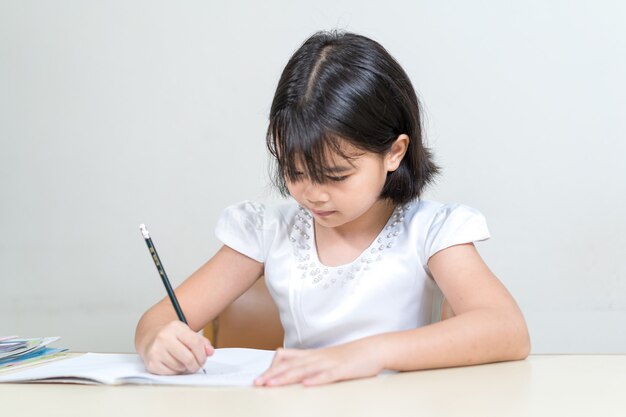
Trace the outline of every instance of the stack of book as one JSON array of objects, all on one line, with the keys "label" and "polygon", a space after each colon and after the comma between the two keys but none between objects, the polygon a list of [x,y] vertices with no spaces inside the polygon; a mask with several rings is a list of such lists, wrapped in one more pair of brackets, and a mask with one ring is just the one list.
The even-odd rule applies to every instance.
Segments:
[{"label": "stack of book", "polygon": [[26,366],[37,364],[54,360],[64,357],[66,349],[48,347],[48,345],[60,338],[58,337],[49,337],[26,339],[19,338],[16,336],[0,336],[0,372],[11,370]]}]

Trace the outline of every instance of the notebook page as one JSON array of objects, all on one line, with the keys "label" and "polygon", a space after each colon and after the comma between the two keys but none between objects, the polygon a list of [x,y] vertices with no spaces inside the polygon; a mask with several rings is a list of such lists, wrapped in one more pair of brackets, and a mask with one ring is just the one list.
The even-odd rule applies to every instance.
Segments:
[{"label": "notebook page", "polygon": [[274,355],[274,351],[269,351],[249,349],[216,349],[215,354],[207,360],[204,366],[206,375],[200,371],[196,374],[186,375],[163,376],[151,374],[147,372],[140,357],[136,354],[111,354],[89,353],[75,358],[71,358],[6,375],[0,376],[0,382],[64,382],[83,383],[122,384],[130,383],[141,384],[189,385],[204,386],[248,386],[252,385],[254,378],[268,368]]}]

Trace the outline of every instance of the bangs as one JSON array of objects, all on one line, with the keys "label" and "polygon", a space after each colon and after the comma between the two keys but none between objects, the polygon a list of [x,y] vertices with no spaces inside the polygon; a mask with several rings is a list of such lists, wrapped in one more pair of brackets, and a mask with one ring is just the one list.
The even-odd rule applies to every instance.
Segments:
[{"label": "bangs", "polygon": [[343,137],[328,126],[324,126],[319,116],[308,117],[295,109],[283,109],[270,123],[267,135],[267,145],[277,164],[275,183],[283,193],[286,186],[285,181],[296,181],[302,178],[302,174],[314,183],[322,183],[327,181],[327,176],[333,172],[334,162],[338,156],[352,165],[351,160],[360,155],[353,152],[346,152],[345,143],[353,144],[351,140]]}]

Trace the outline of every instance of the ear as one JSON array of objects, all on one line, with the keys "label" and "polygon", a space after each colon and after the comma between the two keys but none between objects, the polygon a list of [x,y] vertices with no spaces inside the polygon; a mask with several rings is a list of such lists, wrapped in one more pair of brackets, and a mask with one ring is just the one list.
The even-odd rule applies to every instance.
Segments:
[{"label": "ear", "polygon": [[409,142],[410,140],[407,134],[402,134],[398,136],[385,156],[384,162],[385,164],[385,169],[390,172],[396,170],[399,166],[408,148]]}]

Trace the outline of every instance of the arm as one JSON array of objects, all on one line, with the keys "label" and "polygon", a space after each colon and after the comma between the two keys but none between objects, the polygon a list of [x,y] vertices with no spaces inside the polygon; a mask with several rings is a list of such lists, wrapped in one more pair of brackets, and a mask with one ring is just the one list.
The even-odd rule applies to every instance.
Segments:
[{"label": "arm", "polygon": [[136,349],[150,372],[161,374],[173,374],[197,371],[213,351],[208,340],[196,333],[215,317],[228,305],[247,290],[262,274],[264,268],[262,264],[226,246],[223,247],[205,264],[195,272],[176,289],[176,294],[190,326],[188,326],[178,320],[172,305],[167,297],[152,307],[141,317],[136,328],[135,339]]},{"label": "arm", "polygon": [[[386,352],[383,367],[387,369],[403,370],[435,368],[477,364],[501,361],[523,359],[528,355],[530,348],[529,336],[523,316],[512,296],[489,269],[478,253],[473,244],[465,244],[448,248],[437,253],[430,258],[428,265],[436,281],[446,298],[455,316],[432,325],[405,332],[390,333],[379,340],[382,349]],[[419,355],[411,354],[419,351]]]},{"label": "arm", "polygon": [[375,375],[384,369],[403,371],[458,366],[509,360],[523,359],[528,355],[530,347],[529,337],[524,319],[513,298],[488,268],[472,244],[465,244],[444,249],[431,257],[428,264],[435,280],[441,289],[455,315],[451,318],[428,326],[410,330],[376,335],[345,344],[324,349],[307,351],[293,350],[279,350],[271,368],[256,381],[257,385],[279,385],[298,382],[311,385]]}]

